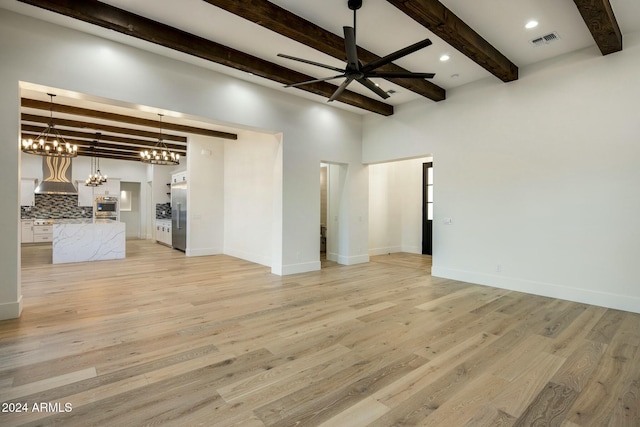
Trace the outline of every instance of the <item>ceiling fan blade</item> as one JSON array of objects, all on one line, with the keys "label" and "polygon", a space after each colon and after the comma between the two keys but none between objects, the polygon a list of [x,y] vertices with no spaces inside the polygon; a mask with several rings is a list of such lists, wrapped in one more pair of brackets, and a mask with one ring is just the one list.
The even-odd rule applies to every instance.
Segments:
[{"label": "ceiling fan blade", "polygon": [[354,77],[348,76],[345,80],[336,90],[332,95],[327,102],[331,102],[335,100],[343,93],[346,88],[354,79]]},{"label": "ceiling fan blade", "polygon": [[366,73],[400,58],[419,50],[432,44],[432,42],[428,39],[426,39],[406,47],[372,62],[363,67],[361,71]]},{"label": "ceiling fan blade", "polygon": [[360,64],[358,60],[357,49],[355,37],[355,32],[353,27],[343,26],[344,33],[345,47],[347,59],[347,69],[352,70],[358,71],[360,68]]},{"label": "ceiling fan blade", "polygon": [[377,94],[379,96],[384,99],[386,99],[390,97],[390,95],[370,80],[365,77],[363,78],[357,79],[358,82]]},{"label": "ceiling fan blade", "polygon": [[365,73],[365,77],[376,78],[411,78],[430,79],[435,77],[435,73],[428,73],[396,72],[377,72],[374,71]]},{"label": "ceiling fan blade", "polygon": [[344,72],[344,69],[342,69],[328,65],[304,59],[291,56],[283,54],[277,54],[277,56],[292,60],[309,64],[321,67],[335,71],[340,72]]},{"label": "ceiling fan blade", "polygon": [[342,77],[344,77],[344,74],[340,74],[340,75],[329,77],[311,80],[297,83],[291,84],[284,86],[286,88],[293,87],[297,87],[302,85],[320,82],[326,81]]}]

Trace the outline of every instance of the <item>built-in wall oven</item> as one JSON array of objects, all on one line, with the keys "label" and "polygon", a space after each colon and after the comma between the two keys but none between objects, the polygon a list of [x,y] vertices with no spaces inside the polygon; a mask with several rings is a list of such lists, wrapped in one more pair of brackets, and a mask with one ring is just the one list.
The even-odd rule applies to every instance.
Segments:
[{"label": "built-in wall oven", "polygon": [[94,219],[105,219],[117,221],[119,212],[118,205],[118,198],[114,196],[96,196],[94,202]]}]

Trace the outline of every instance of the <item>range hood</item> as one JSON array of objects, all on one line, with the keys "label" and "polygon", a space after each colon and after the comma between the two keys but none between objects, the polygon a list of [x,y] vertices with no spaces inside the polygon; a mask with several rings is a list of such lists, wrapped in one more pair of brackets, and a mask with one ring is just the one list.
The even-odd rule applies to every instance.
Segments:
[{"label": "range hood", "polygon": [[43,179],[35,190],[36,194],[78,195],[77,189],[71,181],[71,175],[72,167],[71,158],[65,157],[52,157],[46,156],[42,158]]}]

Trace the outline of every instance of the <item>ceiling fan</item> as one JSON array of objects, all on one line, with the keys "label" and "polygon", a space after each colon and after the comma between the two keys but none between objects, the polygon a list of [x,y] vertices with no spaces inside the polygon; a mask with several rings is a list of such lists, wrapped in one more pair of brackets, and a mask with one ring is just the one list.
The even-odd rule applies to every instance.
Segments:
[{"label": "ceiling fan", "polygon": [[327,102],[333,101],[338,98],[350,83],[354,80],[371,90],[384,99],[388,99],[390,95],[373,82],[369,78],[404,78],[427,79],[433,78],[436,74],[432,73],[394,72],[374,71],[378,68],[432,44],[430,40],[426,39],[411,45],[364,65],[358,59],[356,40],[356,11],[362,7],[362,0],[348,0],[348,8],[353,10],[354,18],[353,27],[343,26],[347,66],[343,69],[312,61],[283,54],[277,56],[313,65],[342,73],[331,77],[322,78],[286,85],[285,87],[293,87],[336,79],[344,77],[344,82],[337,88]]}]

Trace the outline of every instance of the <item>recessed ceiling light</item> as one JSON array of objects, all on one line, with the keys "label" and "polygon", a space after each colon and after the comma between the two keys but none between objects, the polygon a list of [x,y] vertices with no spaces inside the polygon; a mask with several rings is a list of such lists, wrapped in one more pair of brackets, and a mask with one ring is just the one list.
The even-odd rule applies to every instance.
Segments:
[{"label": "recessed ceiling light", "polygon": [[452,79],[456,79],[459,78],[459,74],[457,73],[455,73],[450,76]]},{"label": "recessed ceiling light", "polygon": [[530,20],[532,21],[527,22],[525,26],[526,29],[530,29],[534,28],[538,26],[538,22],[534,20]]},{"label": "recessed ceiling light", "polygon": [[446,54],[444,54],[440,57],[440,61],[444,62],[449,60],[450,58],[450,56]]}]

